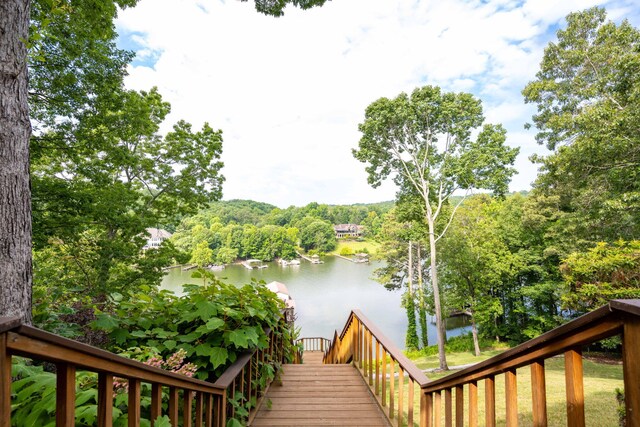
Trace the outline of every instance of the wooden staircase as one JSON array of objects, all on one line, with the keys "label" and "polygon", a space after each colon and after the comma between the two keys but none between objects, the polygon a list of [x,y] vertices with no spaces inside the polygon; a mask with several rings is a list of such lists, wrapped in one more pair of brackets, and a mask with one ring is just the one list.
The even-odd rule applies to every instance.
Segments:
[{"label": "wooden staircase", "polygon": [[303,364],[284,364],[280,382],[275,382],[271,385],[251,426],[390,426],[366,383],[355,367],[350,364],[322,364],[323,351],[305,351]]}]

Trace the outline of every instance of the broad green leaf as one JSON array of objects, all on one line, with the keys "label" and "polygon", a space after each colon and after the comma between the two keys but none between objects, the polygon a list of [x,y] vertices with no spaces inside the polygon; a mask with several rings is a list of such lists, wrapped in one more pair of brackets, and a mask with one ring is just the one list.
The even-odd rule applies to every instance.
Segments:
[{"label": "broad green leaf", "polygon": [[206,323],[206,328],[210,331],[216,330],[223,326],[224,326],[225,322],[221,319],[216,317],[211,317]]},{"label": "broad green leaf", "polygon": [[213,365],[214,369],[226,363],[228,355],[227,348],[215,347],[210,350],[210,361]]},{"label": "broad green leaf", "polygon": [[168,340],[164,341],[164,346],[169,350],[171,350],[175,348],[177,344],[175,340]]}]

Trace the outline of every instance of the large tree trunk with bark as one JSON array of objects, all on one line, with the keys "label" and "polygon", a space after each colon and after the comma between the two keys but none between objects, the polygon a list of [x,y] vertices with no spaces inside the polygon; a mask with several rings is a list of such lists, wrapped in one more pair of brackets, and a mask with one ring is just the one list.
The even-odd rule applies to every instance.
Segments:
[{"label": "large tree trunk with bark", "polygon": [[[440,369],[445,370],[449,369],[446,361],[445,344],[446,339],[445,334],[445,327],[444,320],[442,316],[437,271],[435,225],[433,219],[428,217],[427,217],[429,232],[430,254],[430,270],[434,303],[436,321],[437,339]],[[431,211],[427,201],[427,212]]]},{"label": "large tree trunk with bark", "polygon": [[31,129],[28,112],[27,89],[27,49],[25,44],[28,37],[30,0],[1,0],[0,5],[0,316],[20,316],[25,323],[31,324],[32,253],[31,196],[29,174],[29,144]]}]

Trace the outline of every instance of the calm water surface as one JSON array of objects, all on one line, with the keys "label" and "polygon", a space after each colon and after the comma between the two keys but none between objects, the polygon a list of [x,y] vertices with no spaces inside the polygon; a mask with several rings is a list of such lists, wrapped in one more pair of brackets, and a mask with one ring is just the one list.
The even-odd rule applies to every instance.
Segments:
[{"label": "calm water surface", "polygon": [[[285,284],[296,303],[296,326],[301,327],[301,337],[311,337],[315,336],[332,338],[335,330],[341,331],[352,308],[358,308],[371,320],[400,348],[404,348],[404,343],[407,324],[406,314],[401,305],[401,291],[387,291],[383,286],[371,279],[376,264],[357,264],[335,257],[325,257],[325,264],[312,264],[301,259],[301,265],[284,267],[274,262],[267,263],[269,268],[249,270],[240,265],[229,265],[224,270],[213,272],[218,278],[228,283],[239,285],[250,283],[252,277],[266,282],[277,281]],[[178,294],[182,293],[182,285],[186,283],[199,283],[200,279],[191,279],[191,272],[184,272],[177,268],[169,271],[163,280],[162,287],[173,291]],[[430,325],[429,336],[430,343],[436,342],[434,325]],[[448,331],[449,336],[457,335],[462,330],[452,323],[453,329]]]}]

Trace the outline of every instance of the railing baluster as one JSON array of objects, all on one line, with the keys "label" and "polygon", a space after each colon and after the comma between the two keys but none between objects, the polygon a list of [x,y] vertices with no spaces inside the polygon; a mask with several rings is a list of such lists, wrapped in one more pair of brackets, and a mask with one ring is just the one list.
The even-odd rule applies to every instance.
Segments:
[{"label": "railing baluster", "polygon": [[532,394],[532,405],[533,423],[534,427],[547,427],[547,421],[546,391],[544,359],[531,364]]},{"label": "railing baluster", "polygon": [[403,403],[404,387],[404,371],[399,363],[398,388],[398,412],[397,410],[398,415],[397,417],[398,427],[402,427],[403,419],[403,413],[404,407]]},{"label": "railing baluster", "polygon": [[192,427],[192,421],[193,415],[192,411],[193,401],[193,392],[184,388],[183,393],[183,427]]},{"label": "railing baluster", "polygon": [[485,423],[486,427],[495,427],[496,423],[495,406],[496,408],[495,399],[495,377],[492,376],[485,379]]},{"label": "railing baluster", "polygon": [[155,419],[162,415],[162,385],[157,383],[152,383],[151,402],[151,426],[153,427]]},{"label": "railing baluster", "polygon": [[372,365],[373,357],[373,342],[372,344],[373,337],[372,333],[368,330],[368,346],[367,344],[368,350],[368,375],[369,381],[368,381],[370,386],[373,385],[373,369]]},{"label": "railing baluster", "polygon": [[98,427],[112,427],[113,393],[113,375],[102,372],[98,376],[98,404],[97,415]]},{"label": "railing baluster", "polygon": [[382,356],[382,382],[381,389],[382,407],[386,406],[387,388],[386,383],[387,385],[387,352],[386,352],[383,347]]},{"label": "railing baluster", "polygon": [[178,389],[175,387],[169,387],[169,411],[168,415],[172,426],[177,426],[178,422]]},{"label": "railing baluster", "polygon": [[567,427],[582,427],[585,425],[584,402],[582,355],[580,349],[573,349],[564,353],[565,361],[566,399],[567,401]]},{"label": "railing baluster", "polygon": [[505,371],[505,386],[506,408],[506,423],[510,426],[518,426],[517,403],[517,380],[516,373],[515,369]]},{"label": "railing baluster", "polygon": [[141,410],[140,407],[140,398],[141,384],[140,380],[136,379],[128,379],[128,427],[139,427],[140,423]]},{"label": "railing baluster", "polygon": [[75,375],[76,371],[75,366],[67,363],[59,363],[55,365],[57,370],[56,377],[56,427],[75,427],[75,394],[76,390],[75,383]]},{"label": "railing baluster", "polygon": [[[204,427],[213,427],[213,419],[214,421],[213,412],[213,396],[208,393],[204,397],[204,402],[205,420]],[[216,427],[221,427],[221,415],[218,411],[216,418]],[[226,400],[227,396],[225,394],[224,399]]]},{"label": "railing baluster", "polygon": [[[7,349],[7,333],[2,333],[0,336],[0,414],[11,414],[11,378],[12,358]],[[11,416],[0,416],[0,427],[11,427]]]},{"label": "railing baluster", "polygon": [[452,427],[453,423],[452,400],[452,391],[450,388],[446,389],[445,390],[445,406],[445,427]]},{"label": "railing baluster", "polygon": [[376,358],[375,373],[375,390],[374,392],[376,396],[380,394],[380,345],[379,341],[376,340],[376,353],[375,360]]},{"label": "railing baluster", "polygon": [[461,385],[455,387],[456,412],[456,427],[463,427],[464,423],[464,403],[463,386]]},{"label": "railing baluster", "polygon": [[640,354],[640,320],[636,317],[628,316],[624,326],[623,335],[623,371],[626,413],[626,427],[640,427],[640,389],[638,386],[638,378],[640,378],[640,364],[637,359]]},{"label": "railing baluster", "polygon": [[407,423],[408,427],[412,427],[414,420],[414,404],[415,396],[414,387],[414,383],[413,379],[409,376],[408,394],[408,412]]},{"label": "railing baluster", "polygon": [[432,397],[431,393],[426,393],[420,390],[420,418],[421,416],[420,425],[422,427],[431,427],[433,420],[433,404]]},{"label": "railing baluster", "polygon": [[203,409],[203,393],[201,392],[196,392],[195,407],[195,420],[194,427],[202,427]]},{"label": "railing baluster", "polygon": [[390,361],[390,384],[389,407],[389,419],[393,419],[394,417],[394,399],[395,373],[394,360],[391,356]]},{"label": "railing baluster", "polygon": [[473,381],[469,383],[469,427],[477,427],[478,423],[478,404],[477,382]]},{"label": "railing baluster", "polygon": [[433,405],[434,419],[433,426],[436,427],[440,427],[441,423],[441,393],[438,391],[433,393]]}]

